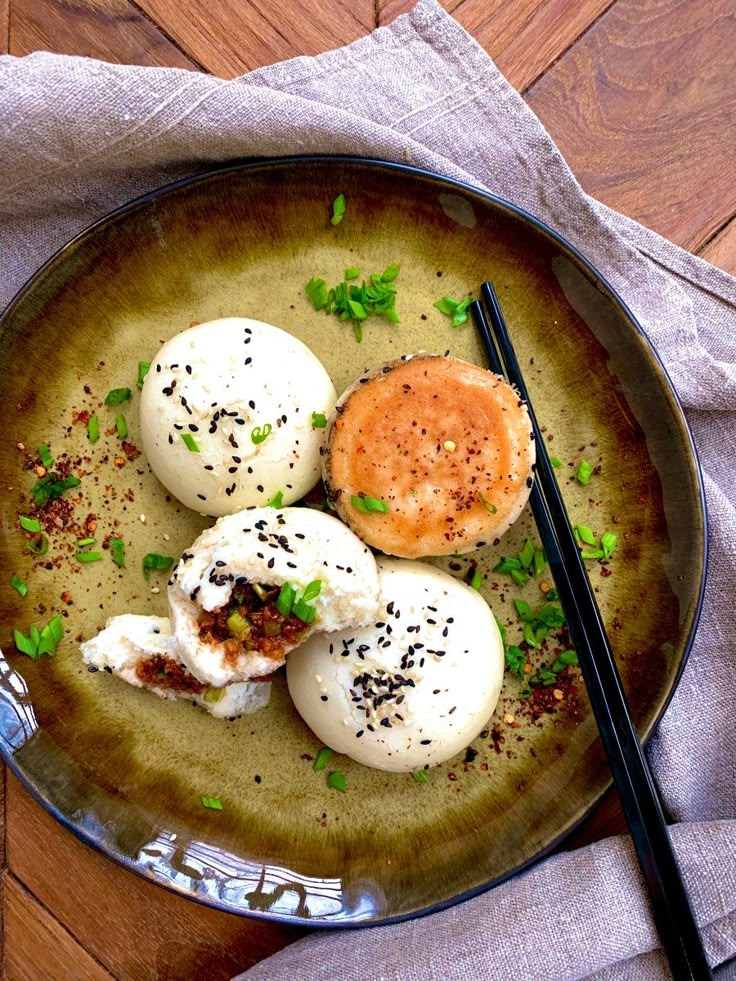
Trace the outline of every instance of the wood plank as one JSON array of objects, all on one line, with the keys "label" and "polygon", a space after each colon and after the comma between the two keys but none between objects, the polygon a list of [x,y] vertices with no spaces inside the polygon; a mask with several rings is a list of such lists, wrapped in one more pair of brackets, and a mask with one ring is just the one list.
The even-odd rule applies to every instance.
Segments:
[{"label": "wood plank", "polygon": [[7,875],[4,888],[5,898],[5,921],[7,931],[5,949],[5,977],[10,981],[47,981],[51,979],[74,978],[74,981],[110,981],[112,976],[89,955],[77,942],[23,887],[15,878]]},{"label": "wood plank", "polygon": [[[207,977],[209,981],[225,980],[273,953],[300,934],[296,930],[227,914],[193,903],[117,867],[62,828],[28,795],[15,778],[9,775],[7,790],[8,816],[8,866],[13,875],[46,907],[92,956],[121,981],[155,981],[163,977],[185,981]],[[70,875],[75,885],[70,888]]]},{"label": "wood plank", "polygon": [[4,763],[0,762],[0,873],[5,869],[6,865],[6,769]]},{"label": "wood plank", "polygon": [[[548,69],[614,0],[582,0],[572,3],[568,0],[513,0],[442,0],[443,6],[472,34],[491,56],[510,83],[522,92]],[[399,14],[411,9],[415,0],[378,0],[380,24],[388,23]]]},{"label": "wood plank", "polygon": [[188,57],[128,0],[10,0],[9,49],[11,54],[22,55],[38,50],[91,57],[116,63],[199,69],[198,65]]},{"label": "wood plank", "polygon": [[706,5],[694,0],[619,0],[531,90],[527,99],[552,135],[585,189],[602,201],[649,226],[688,249],[695,251],[734,213],[735,200],[730,161],[736,152],[736,74],[733,70],[733,53],[736,48],[736,22],[734,0],[711,0]]},{"label": "wood plank", "polygon": [[327,4],[319,0],[300,0],[299,4],[284,0],[240,0],[239,5],[232,0],[151,0],[137,0],[140,7],[158,24],[194,59],[212,73],[226,78],[233,77],[257,67],[302,54],[312,55],[349,43],[371,30],[374,25],[374,0],[343,0]]},{"label": "wood plank", "polygon": [[9,50],[8,43],[9,0],[0,0],[0,54],[7,54]]},{"label": "wood plank", "polygon": [[732,275],[736,276],[736,218],[734,218],[712,239],[700,250],[699,255],[704,259],[719,267]]}]

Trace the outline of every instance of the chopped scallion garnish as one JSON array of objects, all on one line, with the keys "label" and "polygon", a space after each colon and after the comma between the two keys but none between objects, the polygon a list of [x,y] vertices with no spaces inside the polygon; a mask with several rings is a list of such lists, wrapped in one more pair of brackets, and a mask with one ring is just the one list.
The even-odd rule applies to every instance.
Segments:
[{"label": "chopped scallion garnish", "polygon": [[292,610],[296,596],[296,590],[288,583],[284,583],[276,600],[276,606],[278,610],[284,617],[288,617]]},{"label": "chopped scallion garnish", "polygon": [[542,572],[546,564],[546,557],[544,551],[540,550],[535,550],[533,561],[533,572],[534,576],[539,576]]},{"label": "chopped scallion garnish", "polygon": [[322,580],[314,580],[308,584],[302,595],[294,602],[292,612],[299,619],[306,623],[310,623],[314,620],[316,612],[315,607],[310,603],[321,593],[322,584]]},{"label": "chopped scallion garnish", "polygon": [[325,414],[321,413],[313,412],[312,415],[312,429],[321,429],[325,428],[327,424],[327,420]]},{"label": "chopped scallion garnish", "polygon": [[267,506],[275,508],[281,508],[283,501],[283,491],[279,490],[273,496],[268,502]]},{"label": "chopped scallion garnish", "polygon": [[456,300],[449,296],[445,296],[440,300],[435,302],[434,306],[451,319],[453,327],[457,327],[467,322],[468,318],[467,310],[472,302],[472,297],[468,297],[460,301]]},{"label": "chopped scallion garnish", "polygon": [[478,568],[476,568],[473,573],[469,585],[475,590],[479,591],[483,583],[483,577]]},{"label": "chopped scallion garnish", "polygon": [[138,366],[137,385],[138,389],[142,389],[144,381],[151,367],[151,363],[146,361],[139,361]]},{"label": "chopped scallion garnish", "polygon": [[587,545],[596,546],[598,544],[595,536],[592,530],[589,526],[579,524],[575,526],[575,532],[580,541]]},{"label": "chopped scallion garnish", "polygon": [[334,200],[332,206],[332,210],[331,225],[336,226],[340,223],[346,212],[346,204],[345,195],[341,193]]},{"label": "chopped scallion garnish", "polygon": [[522,679],[524,675],[524,670],[527,660],[526,654],[517,646],[511,645],[505,648],[505,661],[507,669],[516,674]]},{"label": "chopped scallion garnish", "polygon": [[333,751],[327,747],[322,747],[313,762],[313,770],[316,772],[323,770],[326,766],[333,754]]},{"label": "chopped scallion garnish", "polygon": [[116,416],[115,423],[119,438],[124,440],[128,435],[128,429],[126,421],[124,415],[121,413]]},{"label": "chopped scallion garnish", "polygon": [[349,267],[345,269],[344,276],[344,280],[348,281],[356,279],[360,276],[360,269],[357,267]]},{"label": "chopped scallion garnish", "polygon": [[420,770],[416,771],[412,771],[411,775],[414,781],[420,784],[424,784],[428,783],[429,779],[427,772],[424,770]]},{"label": "chopped scallion garnish", "polygon": [[524,569],[529,569],[533,561],[535,552],[533,544],[527,539],[523,548],[517,555]]},{"label": "chopped scallion garnish", "polygon": [[553,456],[548,459],[550,459],[550,463],[553,468],[558,468],[562,467],[562,461],[555,456]]},{"label": "chopped scallion garnish", "polygon": [[37,533],[41,532],[42,528],[40,521],[35,518],[31,518],[21,515],[19,517],[19,522],[22,529],[30,533]]},{"label": "chopped scallion garnish", "polygon": [[40,658],[43,654],[54,656],[58,644],[63,636],[63,627],[61,615],[57,614],[40,630],[35,626],[31,626],[27,637],[19,629],[14,629],[13,634],[16,647],[19,651],[34,659]]},{"label": "chopped scallion garnish", "polygon": [[81,563],[85,564],[102,560],[103,556],[101,552],[95,551],[90,551],[88,552],[77,552],[75,558]]},{"label": "chopped scallion garnish", "polygon": [[99,421],[97,415],[92,415],[89,419],[87,428],[88,434],[88,438],[91,443],[95,443],[99,439],[100,433]]},{"label": "chopped scallion garnish", "polygon": [[581,485],[586,486],[590,483],[590,479],[594,470],[593,466],[583,459],[579,465],[576,474],[576,479]]},{"label": "chopped scallion garnish", "polygon": [[206,808],[219,811],[223,811],[223,806],[221,800],[218,798],[204,795],[200,797],[202,805]]},{"label": "chopped scallion garnish", "polygon": [[48,470],[53,466],[54,460],[49,448],[47,444],[41,444],[38,451],[41,462],[44,468]]},{"label": "chopped scallion garnish", "polygon": [[115,537],[110,537],[109,541],[109,545],[113,561],[118,567],[123,568],[125,567],[125,549],[122,539]]},{"label": "chopped scallion garnish", "polygon": [[81,539],[76,541],[77,547],[83,547],[95,544],[96,539],[93,537],[89,537]]},{"label": "chopped scallion garnish", "polygon": [[164,556],[157,553],[148,553],[143,557],[142,565],[145,578],[149,577],[150,570],[168,570],[174,562],[173,557]]},{"label": "chopped scallion garnish", "polygon": [[111,390],[105,398],[105,405],[114,406],[121,404],[131,398],[131,389],[126,387]]},{"label": "chopped scallion garnish", "polygon": [[196,453],[200,453],[200,448],[193,435],[187,431],[180,434],[182,440],[190,452]]},{"label": "chopped scallion garnish", "polygon": [[381,281],[384,283],[391,283],[398,277],[400,270],[400,266],[397,262],[388,266],[381,275]]},{"label": "chopped scallion garnish", "polygon": [[610,532],[605,532],[601,537],[600,546],[604,554],[604,558],[608,559],[613,553],[616,547],[619,538],[614,534]]},{"label": "chopped scallion garnish", "polygon": [[342,793],[346,793],[346,780],[344,774],[339,771],[330,771],[327,776],[327,786],[332,789],[335,789]]},{"label": "chopped scallion garnish", "polygon": [[44,555],[48,552],[49,546],[49,538],[44,534],[39,534],[29,540],[26,547],[35,555],[39,557]]},{"label": "chopped scallion garnish", "polygon": [[267,423],[262,427],[258,426],[253,429],[251,433],[251,439],[254,445],[258,445],[264,442],[272,432],[272,425]]},{"label": "chopped scallion garnish", "polygon": [[521,561],[517,558],[504,557],[492,570],[495,573],[499,573],[508,574],[515,569],[517,570],[521,568]]},{"label": "chopped scallion garnish", "polygon": [[17,591],[21,597],[25,597],[27,595],[28,589],[26,585],[17,575],[13,575],[10,582],[11,587]]},{"label": "chopped scallion garnish", "polygon": [[361,494],[351,496],[351,503],[353,507],[365,514],[374,513],[390,513],[390,506],[385,501],[361,493]]},{"label": "chopped scallion garnish", "polygon": [[48,500],[59,498],[63,493],[67,489],[78,486],[81,482],[79,478],[73,475],[60,479],[58,473],[48,473],[38,480],[31,490],[36,506],[41,508]]},{"label": "chopped scallion garnish", "polygon": [[477,496],[479,500],[490,514],[494,514],[497,513],[497,507],[486,499],[486,498],[482,493],[478,491]]}]

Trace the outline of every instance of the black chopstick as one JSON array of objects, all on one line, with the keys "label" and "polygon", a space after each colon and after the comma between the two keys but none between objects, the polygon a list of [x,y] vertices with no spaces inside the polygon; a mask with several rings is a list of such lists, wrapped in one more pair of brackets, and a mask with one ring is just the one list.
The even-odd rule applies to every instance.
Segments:
[{"label": "black chopstick", "polygon": [[[606,631],[573,532],[495,292],[490,282],[480,289],[493,327],[492,335],[483,306],[477,300],[470,307],[492,370],[506,376],[526,402],[536,443],[536,479],[531,494],[530,503],[566,618],[601,738],[651,900],[655,923],[675,978],[707,979],[712,976],[670,839],[656,785],[636,733]],[[500,349],[503,365],[495,345]]]}]

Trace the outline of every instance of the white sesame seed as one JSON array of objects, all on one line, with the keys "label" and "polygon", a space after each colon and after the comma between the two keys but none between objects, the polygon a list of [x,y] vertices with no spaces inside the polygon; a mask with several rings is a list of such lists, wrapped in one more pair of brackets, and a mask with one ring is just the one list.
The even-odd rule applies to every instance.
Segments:
[{"label": "white sesame seed", "polygon": [[322,678],[320,675],[316,674],[315,675],[315,680],[318,684],[322,682]]},{"label": "white sesame seed", "polygon": [[143,513],[141,513],[139,517],[141,522],[144,523],[146,522],[146,515]]},{"label": "white sesame seed", "polygon": [[166,542],[170,541],[170,537],[168,534],[164,533],[163,538]]},{"label": "white sesame seed", "polygon": [[155,586],[151,588],[151,593],[156,594],[160,593],[160,588],[157,586]]},{"label": "white sesame seed", "polygon": [[443,445],[445,450],[449,452],[454,452],[456,449],[456,443],[451,440],[446,440]]}]

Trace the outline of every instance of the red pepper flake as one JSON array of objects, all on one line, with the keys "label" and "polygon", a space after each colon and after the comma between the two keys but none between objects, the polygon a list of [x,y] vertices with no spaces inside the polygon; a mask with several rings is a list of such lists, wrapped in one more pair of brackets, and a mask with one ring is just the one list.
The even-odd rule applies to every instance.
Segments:
[{"label": "red pepper flake", "polygon": [[87,410],[83,410],[78,412],[74,412],[72,416],[72,423],[76,424],[80,423],[87,426],[91,417],[91,413]]},{"label": "red pepper flake", "polygon": [[453,772],[448,772],[448,779],[453,782],[457,780],[457,775]]},{"label": "red pepper flake", "polygon": [[122,441],[122,448],[128,460],[133,461],[141,455],[141,451],[131,442],[127,441]]}]

